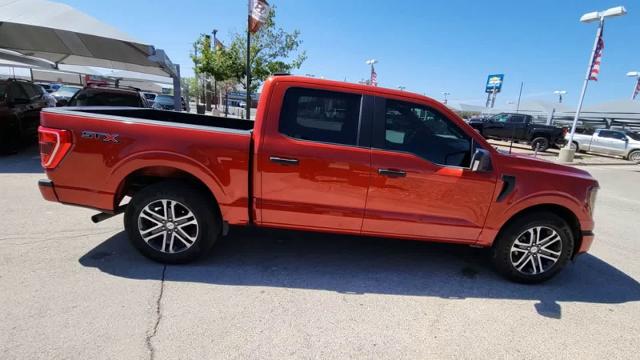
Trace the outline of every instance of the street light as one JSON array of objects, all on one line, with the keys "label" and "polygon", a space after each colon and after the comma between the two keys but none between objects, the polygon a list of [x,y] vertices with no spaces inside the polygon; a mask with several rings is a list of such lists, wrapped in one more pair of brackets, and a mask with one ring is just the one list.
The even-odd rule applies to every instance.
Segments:
[{"label": "street light", "polygon": [[558,95],[559,99],[558,100],[559,103],[562,103],[563,97],[567,92],[568,91],[562,90],[558,90],[554,91],[554,94]]},{"label": "street light", "polygon": [[634,88],[632,94],[631,100],[634,100],[638,92],[640,92],[640,72],[636,71],[631,71],[626,74],[627,76],[637,78],[635,85],[634,83]]},{"label": "street light", "polygon": [[622,16],[626,14],[626,9],[622,6],[612,8],[598,12],[591,12],[583,15],[580,19],[581,22],[588,23],[598,21],[599,23],[589,61],[586,74],[580,96],[569,138],[565,147],[561,149],[559,156],[559,160],[565,162],[572,162],[576,151],[571,148],[572,143],[583,102],[591,72],[596,51],[598,46],[598,42],[601,37],[605,18],[612,17]]},{"label": "street light", "polygon": [[407,88],[405,86],[399,85],[398,88],[399,90],[403,91]]},{"label": "street light", "polygon": [[[219,97],[217,90],[217,80],[214,74],[214,89],[215,107],[216,111],[218,109]],[[217,50],[217,37],[216,37],[218,30],[213,28],[212,32],[213,36],[213,41],[212,48],[213,49],[215,54],[215,50]]]},{"label": "street light", "polygon": [[[374,82],[373,76],[375,72],[374,69],[374,64],[378,63],[379,62],[375,59],[370,59],[365,62],[368,65],[370,65],[371,69],[369,85],[372,85],[377,86]],[[377,83],[377,74],[376,76],[375,83]]]},{"label": "street light", "polygon": [[452,94],[448,92],[442,92],[443,97],[444,95],[444,99],[443,103],[446,104],[447,104],[447,96]]}]

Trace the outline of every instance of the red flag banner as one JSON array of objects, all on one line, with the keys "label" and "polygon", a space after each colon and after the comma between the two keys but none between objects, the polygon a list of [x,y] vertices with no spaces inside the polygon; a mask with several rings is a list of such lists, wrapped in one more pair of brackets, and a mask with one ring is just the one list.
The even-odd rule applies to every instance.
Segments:
[{"label": "red flag banner", "polygon": [[632,100],[633,99],[635,99],[638,94],[639,92],[640,94],[640,76],[637,81],[636,87],[634,92]]},{"label": "red flag banner", "polygon": [[594,55],[593,62],[591,65],[591,69],[589,77],[589,80],[597,81],[600,70],[602,54],[604,47],[604,43],[602,34],[601,30],[597,43],[596,49]]},{"label": "red flag banner", "polygon": [[250,18],[249,31],[252,33],[256,33],[264,23],[268,16],[270,8],[266,0],[250,0],[249,16]]}]

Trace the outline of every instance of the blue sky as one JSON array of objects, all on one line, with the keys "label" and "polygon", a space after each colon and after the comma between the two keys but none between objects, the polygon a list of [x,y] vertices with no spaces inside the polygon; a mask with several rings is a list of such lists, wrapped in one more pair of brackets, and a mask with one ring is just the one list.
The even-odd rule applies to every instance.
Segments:
[{"label": "blue sky", "polygon": [[[586,103],[628,98],[633,88],[633,80],[625,76],[626,72],[640,69],[640,11],[637,0],[622,3],[594,0],[478,1],[336,0],[270,0],[277,5],[277,23],[288,30],[298,29],[302,32],[303,48],[308,52],[308,59],[297,73],[309,73],[332,79],[357,81],[370,75],[365,59],[374,58],[380,60],[376,67],[380,86],[391,87],[403,86],[410,90],[440,99],[443,91],[451,92],[450,99],[473,103],[484,103],[484,84],[489,73],[505,73],[503,93],[498,96],[497,104],[515,100],[522,80],[524,84],[523,98],[555,99],[554,90],[567,90],[566,105],[575,105],[585,72],[596,29],[596,24],[581,24],[578,20],[583,13],[625,4],[629,13],[625,17],[609,19],[605,27],[605,47],[599,82],[590,82]],[[247,4],[244,0],[222,1],[110,0],[106,1],[62,0],[67,3],[145,42],[166,50],[173,61],[182,64],[183,73],[192,74],[189,53],[198,34],[218,29],[218,36],[224,43],[233,32],[243,31],[246,23]]]}]

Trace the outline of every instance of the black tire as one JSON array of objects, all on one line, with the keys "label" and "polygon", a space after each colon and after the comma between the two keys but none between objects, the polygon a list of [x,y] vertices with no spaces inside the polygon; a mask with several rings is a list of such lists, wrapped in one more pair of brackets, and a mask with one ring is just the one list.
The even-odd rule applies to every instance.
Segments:
[{"label": "black tire", "polygon": [[[211,202],[210,197],[199,190],[179,181],[164,181],[146,187],[135,194],[128,205],[124,215],[125,227],[130,241],[142,254],[151,259],[162,263],[173,264],[190,262],[209,252],[219,236],[221,227],[221,218],[215,206]],[[145,227],[149,228],[159,226],[161,227],[150,234],[163,233],[154,239],[147,235],[147,242],[142,238],[141,229]],[[179,224],[181,216],[185,217],[191,214],[185,222],[191,222],[191,217],[195,218],[196,223],[190,225]],[[173,210],[162,209],[163,201],[167,204],[174,204]],[[165,221],[160,217],[152,215],[164,214]],[[149,209],[158,210],[149,214]],[[176,213],[175,218],[170,215]],[[189,235],[195,240],[190,240]],[[141,216],[144,209],[145,213]]]},{"label": "black tire", "polygon": [[627,157],[628,160],[633,161],[640,163],[640,150],[634,150],[630,152]]},{"label": "black tire", "polygon": [[532,140],[531,145],[532,150],[536,151],[536,149],[541,152],[543,152],[547,150],[550,146],[550,144],[549,139],[548,139],[544,137],[537,137]]},{"label": "black tire", "polygon": [[576,153],[577,153],[581,151],[579,145],[576,141],[573,141],[571,147],[571,149],[574,149]]},{"label": "black tire", "polygon": [[[522,283],[540,283],[553,277],[563,268],[572,257],[574,249],[574,238],[571,229],[565,220],[551,212],[534,212],[516,219],[508,224],[501,231],[491,249],[491,259],[498,272],[511,280]],[[543,228],[537,233],[544,237],[550,235],[552,229],[560,239],[549,242],[545,245],[538,246],[534,253],[532,248],[525,250],[511,250],[517,240],[526,241],[528,231],[537,228]],[[543,257],[548,255],[558,258],[555,263]],[[535,273],[535,267],[541,268],[541,272]],[[553,255],[547,251],[558,253],[560,255]],[[525,257],[531,257],[528,261]],[[522,262],[517,259],[524,259]],[[518,267],[522,267],[519,271]]]}]

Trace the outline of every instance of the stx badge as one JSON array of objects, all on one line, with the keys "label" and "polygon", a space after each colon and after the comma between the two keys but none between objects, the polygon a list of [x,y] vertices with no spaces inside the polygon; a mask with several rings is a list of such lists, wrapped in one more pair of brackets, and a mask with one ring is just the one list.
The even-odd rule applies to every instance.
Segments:
[{"label": "stx badge", "polygon": [[119,143],[118,138],[119,134],[113,134],[83,130],[81,136],[84,138],[88,139],[101,140],[105,142]]}]

